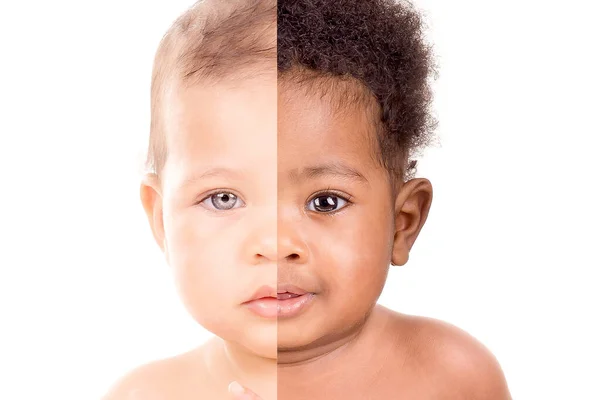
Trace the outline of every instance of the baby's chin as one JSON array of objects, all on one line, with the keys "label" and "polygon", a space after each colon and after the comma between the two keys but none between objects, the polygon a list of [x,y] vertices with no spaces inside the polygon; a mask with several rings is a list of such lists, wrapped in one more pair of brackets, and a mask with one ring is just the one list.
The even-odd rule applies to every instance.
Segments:
[{"label": "baby's chin", "polygon": [[258,356],[274,360],[277,359],[277,330],[275,325],[269,329],[256,329],[252,332],[250,332],[251,328],[246,332],[238,343],[245,347],[249,351]]},{"label": "baby's chin", "polygon": [[285,352],[294,352],[298,351],[302,352],[323,346],[327,346],[330,340],[335,340],[330,337],[335,331],[332,326],[328,325],[326,321],[310,323],[297,323],[290,321],[280,321],[278,325],[277,344],[278,353]]},{"label": "baby's chin", "polygon": [[286,327],[278,326],[277,345],[278,351],[285,351],[305,348],[315,342],[318,337],[316,334],[306,329],[298,329],[298,327]]},{"label": "baby's chin", "polygon": [[363,313],[355,314],[347,314],[336,318],[329,315],[337,315],[334,311],[320,316],[315,314],[312,322],[303,319],[295,320],[280,320],[278,326],[277,342],[278,354],[278,360],[289,358],[293,359],[298,356],[316,354],[323,352],[328,352],[338,347],[352,338],[360,327],[364,326],[365,319]]},{"label": "baby's chin", "polygon": [[230,323],[232,322],[225,323],[201,324],[206,329],[227,342],[235,344],[240,347],[245,351],[259,357],[273,359],[277,359],[277,326],[276,321],[258,321],[255,323]]}]

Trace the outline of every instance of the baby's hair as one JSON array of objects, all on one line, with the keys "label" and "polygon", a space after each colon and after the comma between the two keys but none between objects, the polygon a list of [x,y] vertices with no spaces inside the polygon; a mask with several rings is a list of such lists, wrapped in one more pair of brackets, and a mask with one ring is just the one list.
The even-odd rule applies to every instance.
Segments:
[{"label": "baby's hair", "polygon": [[408,158],[416,154],[432,141],[436,122],[430,111],[432,99],[429,78],[437,75],[432,51],[425,41],[421,16],[408,1],[386,0],[279,0],[277,7],[278,22],[277,29],[278,40],[277,51],[278,76],[280,80],[309,87],[308,91],[316,90],[330,94],[336,109],[342,110],[350,105],[362,104],[364,110],[373,111],[378,143],[377,158],[394,178],[407,179],[414,175],[416,161],[408,162]]},{"label": "baby's hair", "polygon": [[154,61],[151,89],[151,117],[150,138],[146,163],[146,170],[159,176],[164,166],[167,156],[166,135],[163,117],[165,98],[176,86],[208,85],[217,82],[233,81],[268,73],[274,74],[276,53],[276,0],[199,0],[175,21],[160,42]]}]

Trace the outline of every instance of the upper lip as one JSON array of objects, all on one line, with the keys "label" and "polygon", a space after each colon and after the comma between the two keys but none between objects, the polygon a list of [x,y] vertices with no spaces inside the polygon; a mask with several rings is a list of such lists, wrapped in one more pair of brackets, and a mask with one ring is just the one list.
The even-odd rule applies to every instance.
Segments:
[{"label": "upper lip", "polygon": [[274,288],[270,286],[266,285],[264,285],[257,290],[247,302],[263,298],[269,298],[267,297],[277,298],[277,290]]},{"label": "upper lip", "polygon": [[287,293],[291,293],[297,295],[303,295],[310,292],[303,289],[293,285],[289,284],[279,284],[277,288],[277,294]]}]

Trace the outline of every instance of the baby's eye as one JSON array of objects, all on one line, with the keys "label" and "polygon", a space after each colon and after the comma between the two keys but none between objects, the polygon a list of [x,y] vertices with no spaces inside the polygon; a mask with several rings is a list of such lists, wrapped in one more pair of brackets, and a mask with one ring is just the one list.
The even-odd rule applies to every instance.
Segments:
[{"label": "baby's eye", "polygon": [[311,211],[315,211],[321,213],[329,213],[333,212],[338,211],[347,205],[348,200],[338,195],[331,193],[326,193],[318,195],[309,201],[308,208]]},{"label": "baby's eye", "polygon": [[229,192],[221,192],[210,195],[200,203],[211,209],[215,209],[221,211],[231,210],[231,209],[240,207],[245,204],[234,194]]}]

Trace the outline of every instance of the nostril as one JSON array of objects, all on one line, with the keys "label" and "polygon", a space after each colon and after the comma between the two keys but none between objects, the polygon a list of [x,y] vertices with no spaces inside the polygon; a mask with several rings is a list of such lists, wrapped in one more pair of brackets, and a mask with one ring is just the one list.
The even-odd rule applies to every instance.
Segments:
[{"label": "nostril", "polygon": [[298,254],[294,253],[289,255],[288,254],[287,259],[291,261],[295,261],[299,259],[301,257]]}]

